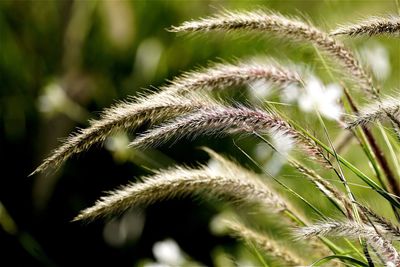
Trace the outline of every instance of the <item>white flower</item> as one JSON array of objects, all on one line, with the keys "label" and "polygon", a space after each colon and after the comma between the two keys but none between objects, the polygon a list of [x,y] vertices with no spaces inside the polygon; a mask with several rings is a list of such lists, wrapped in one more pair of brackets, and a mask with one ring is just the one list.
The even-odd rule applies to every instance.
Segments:
[{"label": "white flower", "polygon": [[264,167],[267,171],[273,175],[277,175],[286,161],[288,154],[292,150],[294,146],[294,142],[293,138],[282,132],[276,131],[271,134],[271,143],[273,147],[278,151],[276,152],[272,151],[270,147],[263,142],[258,144],[255,148],[254,153],[256,158],[261,161],[266,161]]},{"label": "white flower", "polygon": [[128,144],[129,146],[130,141],[126,133],[118,133],[116,134],[111,136],[106,139],[105,144],[106,149],[107,149],[110,151],[123,151],[128,149]]},{"label": "white flower", "polygon": [[208,161],[207,166],[212,172],[217,173],[222,173],[220,172],[224,170],[224,169],[221,165],[221,163],[217,160],[213,158],[212,158]]},{"label": "white flower", "polygon": [[264,79],[259,79],[249,84],[248,87],[250,93],[250,97],[254,100],[262,100],[264,99],[271,94],[272,88],[273,87],[271,82],[267,81]]},{"label": "white flower", "polygon": [[209,224],[209,229],[210,227],[211,232],[217,235],[221,235],[226,234],[227,229],[228,230],[226,226],[226,217],[229,217],[229,212],[225,211],[225,212],[219,214],[213,217]]},{"label": "white flower", "polygon": [[342,112],[341,107],[338,102],[342,93],[342,90],[340,86],[336,84],[330,84],[326,86],[317,78],[312,75],[307,81],[304,89],[299,97],[298,102],[300,109],[307,112],[312,112],[316,110],[323,116],[329,119],[335,120],[339,119]]},{"label": "white flower", "polygon": [[110,221],[104,226],[103,231],[103,237],[106,243],[112,246],[117,247],[123,246],[125,244],[130,241],[135,241],[141,236],[144,224],[145,217],[139,212],[134,210],[131,210],[123,215],[121,219],[114,219]]},{"label": "white flower", "polygon": [[272,141],[271,139],[273,145],[276,149],[281,155],[286,157],[291,150],[292,150],[294,146],[294,142],[295,142],[293,138],[289,136],[285,133],[284,132],[276,131],[271,136]]},{"label": "white flower", "polygon": [[64,108],[65,104],[67,101],[67,95],[58,83],[49,83],[44,89],[44,94],[40,95],[38,100],[39,102],[39,110],[45,113],[51,113],[58,112]]},{"label": "white flower", "polygon": [[181,266],[184,261],[184,257],[183,256],[180,248],[176,242],[172,239],[165,239],[167,240],[156,242],[153,246],[153,253],[158,263],[167,265],[168,266]]},{"label": "white flower", "polygon": [[114,160],[117,162],[124,162],[128,160],[132,154],[132,150],[130,150],[128,145],[130,141],[128,135],[125,133],[115,133],[117,134],[108,137],[105,141],[105,148],[110,151],[113,156]]},{"label": "white flower", "polygon": [[301,88],[296,84],[290,84],[281,89],[280,99],[284,102],[287,103],[292,103],[298,100],[300,94]]},{"label": "white flower", "polygon": [[163,54],[164,48],[160,40],[156,38],[148,38],[141,42],[138,47],[136,54],[135,64],[135,68],[145,79],[152,80],[156,72],[159,65],[162,54]]},{"label": "white flower", "polygon": [[273,154],[273,155],[264,167],[273,175],[277,175],[280,171],[285,163],[288,155],[291,150],[292,150],[294,146],[294,139],[284,133],[278,132],[274,132],[271,136],[271,142],[277,151],[278,152]]},{"label": "white flower", "polygon": [[72,100],[68,96],[59,83],[55,82],[51,82],[43,88],[43,94],[39,96],[38,101],[38,109],[46,115],[51,117],[59,113],[63,113],[72,119],[78,121],[85,121],[88,115],[86,110]]},{"label": "white flower", "polygon": [[360,50],[361,57],[367,65],[369,65],[375,77],[379,80],[384,80],[390,75],[391,69],[389,58],[389,55],[385,47],[377,42],[373,42],[366,45]]},{"label": "white flower", "polygon": [[271,156],[272,150],[270,147],[263,142],[259,142],[254,149],[254,155],[257,160],[262,161],[266,160],[267,159]]}]

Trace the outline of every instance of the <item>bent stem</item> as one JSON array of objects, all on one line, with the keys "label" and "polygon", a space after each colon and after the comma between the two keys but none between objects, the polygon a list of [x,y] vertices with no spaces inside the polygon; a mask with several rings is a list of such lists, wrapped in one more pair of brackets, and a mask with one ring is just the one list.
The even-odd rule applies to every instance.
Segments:
[{"label": "bent stem", "polygon": [[[379,180],[384,186],[384,184],[381,180],[380,174],[376,166],[375,158],[376,158],[387,179],[389,186],[389,191],[397,196],[400,196],[400,186],[396,179],[394,174],[390,167],[388,161],[382,151],[379,147],[375,139],[370,130],[366,127],[362,127],[362,131],[367,139],[366,146],[370,151],[372,150],[375,157],[371,157],[367,154],[368,158],[370,158],[372,164],[377,174]],[[351,96],[348,90],[343,85],[343,89],[347,100],[353,113],[357,114],[359,111],[357,105]],[[325,60],[316,46],[314,46],[317,54],[325,68],[331,78],[334,79],[334,75],[329,68]],[[396,210],[396,217],[400,218]],[[379,95],[377,95],[377,96],[379,100]]]},{"label": "bent stem", "polygon": [[[366,183],[372,189],[378,193],[386,199],[397,208],[400,208],[400,202],[395,198],[398,196],[393,196],[387,191],[380,187],[377,183],[347,160],[338,154],[337,155],[338,159],[341,163],[358,177]],[[311,134],[298,124],[292,121],[291,120],[291,124],[292,124],[303,133],[309,137],[315,142],[323,149],[331,155],[334,156],[334,152],[325,144]]]},{"label": "bent stem", "polygon": [[[277,179],[271,174],[262,167],[246,152],[242,148],[235,144],[236,147],[260,170],[266,175],[272,178],[276,182],[306,204],[323,219],[327,220],[326,219],[327,217],[313,205],[296,192],[286,185]],[[304,219],[303,219],[293,211],[287,207],[283,212],[287,217],[300,226],[306,226],[308,225]],[[324,237],[318,237],[324,245],[325,245],[335,254],[342,254],[345,252],[341,248],[328,239]],[[358,255],[365,260],[364,255],[347,239],[345,239],[346,242],[356,253]],[[257,133],[253,132],[255,135],[268,144],[269,142],[263,137]]]},{"label": "bent stem", "polygon": [[[319,112],[317,110],[317,115],[320,122],[323,127],[326,137],[332,150],[334,154],[335,159],[337,162],[339,170],[339,172],[335,171],[342,182],[345,188],[349,198],[352,202],[351,204],[355,219],[359,224],[361,224],[361,220],[359,212],[356,204],[355,203],[356,199],[349,186],[345,177],[336,151],[335,148],[332,143],[330,138],[325,124]],[[370,258],[366,242],[363,238],[359,237],[358,239],[359,239],[360,244],[363,248],[364,255],[370,265],[372,264],[371,263],[369,259]]]},{"label": "bent stem", "polygon": [[[364,145],[369,154],[372,148],[373,153],[371,162],[377,174],[378,179],[385,191],[388,191],[396,196],[400,196],[400,187],[390,166],[384,154],[378,145],[371,131],[365,126],[361,126],[361,136],[364,140],[365,144]],[[359,110],[356,105],[348,91],[345,89],[344,91],[347,99],[353,112],[357,114]],[[388,189],[383,181],[381,177],[380,178],[380,173],[375,164],[375,159],[377,159],[378,163],[385,175],[388,182]],[[392,206],[392,208],[397,220],[400,222],[400,216],[399,212],[396,208]],[[388,139],[384,136],[385,142]]]}]

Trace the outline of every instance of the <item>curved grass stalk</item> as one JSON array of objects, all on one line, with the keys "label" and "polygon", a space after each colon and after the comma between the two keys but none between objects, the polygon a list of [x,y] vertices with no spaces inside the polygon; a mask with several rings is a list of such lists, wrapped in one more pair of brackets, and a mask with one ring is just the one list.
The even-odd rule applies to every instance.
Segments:
[{"label": "curved grass stalk", "polygon": [[323,264],[324,264],[335,259],[337,259],[361,266],[366,267],[367,267],[371,266],[363,262],[353,258],[346,255],[330,255],[332,256],[327,256],[316,261],[310,265],[310,267],[317,266],[323,266]]},{"label": "curved grass stalk", "polygon": [[267,80],[277,85],[282,86],[292,83],[300,83],[300,76],[296,71],[290,70],[271,60],[264,60],[267,62],[262,63],[251,60],[247,62],[239,62],[236,64],[221,63],[212,65],[208,68],[201,69],[197,71],[188,72],[175,79],[165,86],[161,88],[161,92],[142,97],[134,98],[132,101],[120,103],[104,111],[99,120],[93,120],[88,128],[82,129],[73,134],[58,148],[52,152],[50,156],[38,167],[30,175],[43,171],[51,167],[56,168],[74,154],[77,154],[87,150],[92,146],[96,144],[101,143],[114,132],[125,130],[133,131],[139,127],[146,123],[151,125],[166,119],[171,118],[201,107],[207,100],[191,97],[183,98],[193,91],[206,90],[208,91],[224,89],[231,86],[235,86],[247,84],[259,80]]},{"label": "curved grass stalk", "polygon": [[397,174],[398,177],[400,177],[400,167],[399,160],[394,150],[393,146],[390,141],[386,132],[382,125],[383,124],[378,123],[378,127],[380,131],[385,143],[388,148],[389,151],[392,158],[392,163],[394,164]]},{"label": "curved grass stalk", "polygon": [[[400,208],[400,202],[395,198],[388,192],[380,187],[378,184],[348,161],[340,155],[336,155],[338,156],[338,160],[358,177],[366,183],[372,189],[378,193],[391,203],[393,205],[398,208]],[[294,122],[290,122],[305,135],[306,135],[314,141],[318,145],[324,150],[333,156],[334,156],[334,152],[326,145],[318,139],[316,138],[303,128],[299,125]]]},{"label": "curved grass stalk", "polygon": [[151,147],[158,146],[170,140],[178,140],[184,138],[194,138],[201,135],[215,135],[217,136],[235,133],[244,133],[263,132],[273,134],[280,134],[291,138],[309,155],[321,161],[325,160],[319,148],[312,143],[311,140],[302,135],[293,128],[285,121],[278,117],[263,111],[256,109],[252,109],[245,107],[228,107],[221,105],[214,105],[209,108],[205,108],[185,116],[182,116],[170,122],[153,129],[141,135],[132,142],[129,146],[136,147]]},{"label": "curved grass stalk", "polygon": [[208,99],[201,97],[188,97],[186,98],[174,96],[163,93],[151,95],[143,98],[139,98],[132,102],[125,102],[117,105],[105,111],[99,120],[92,121],[88,128],[80,130],[76,133],[72,135],[58,148],[38,167],[29,175],[33,175],[49,168],[56,168],[67,159],[73,155],[84,151],[88,149],[93,145],[104,141],[109,136],[117,131],[124,130],[134,130],[145,123],[153,124],[171,117],[173,117],[200,107],[210,102]]},{"label": "curved grass stalk", "polygon": [[353,128],[357,126],[366,126],[372,122],[377,122],[387,120],[388,118],[387,113],[396,118],[400,115],[400,100],[397,98],[388,98],[382,101],[377,101],[360,110],[358,114],[354,115],[354,119],[347,122],[347,128]]},{"label": "curved grass stalk", "polygon": [[179,26],[175,26],[171,27],[170,31],[175,32],[185,32],[232,31],[247,31],[270,32],[280,37],[287,37],[299,41],[306,41],[316,46],[320,49],[326,52],[337,60],[349,73],[348,78],[355,79],[361,88],[369,93],[371,97],[378,98],[378,93],[373,85],[371,77],[366,73],[350,50],[346,49],[344,45],[327,34],[308,23],[306,23],[297,18],[290,18],[277,13],[258,10],[249,12],[232,12],[226,11],[211,17],[205,18],[198,20],[185,22]]},{"label": "curved grass stalk", "polygon": [[358,23],[341,26],[331,32],[331,35],[342,35],[355,36],[366,35],[370,36],[379,35],[395,35],[395,36],[400,34],[400,16],[389,16],[387,17],[372,17],[362,21]]},{"label": "curved grass stalk", "polygon": [[[346,196],[341,192],[334,187],[327,181],[321,177],[315,172],[299,162],[293,158],[287,155],[288,159],[288,163],[302,174],[320,190],[331,202],[335,207],[345,215],[345,211],[349,211],[352,206],[352,202],[348,200]],[[271,143],[259,134],[255,133],[256,136],[260,138],[260,139],[271,147],[275,152],[280,153]]]},{"label": "curved grass stalk", "polygon": [[345,222],[342,222],[330,220],[331,221],[322,222],[315,224],[311,226],[301,228],[296,231],[299,238],[307,238],[315,236],[326,236],[328,235],[338,237],[344,237],[356,239],[361,237],[366,240],[367,243],[374,248],[385,261],[386,264],[391,264],[397,267],[400,263],[400,257],[397,251],[393,246],[390,241],[386,239],[388,236],[381,236],[381,229],[379,229],[380,233],[377,233],[374,227],[349,221]]},{"label": "curved grass stalk", "polygon": [[321,191],[331,202],[335,207],[345,215],[348,216],[352,206],[352,204],[344,194],[335,188],[334,189],[333,185],[321,177],[315,172],[302,164],[293,159],[289,160],[288,159],[288,163],[295,168],[301,173]]},{"label": "curved grass stalk", "polygon": [[207,167],[203,167],[197,169],[182,167],[175,167],[167,170],[157,171],[154,175],[144,178],[142,183],[132,183],[103,197],[97,201],[95,205],[82,211],[74,220],[91,220],[121,213],[133,206],[146,206],[155,202],[165,199],[173,198],[179,196],[198,195],[202,195],[221,198],[231,202],[240,203],[257,203],[262,205],[272,211],[286,210],[286,203],[274,192],[269,189],[265,184],[258,180],[252,179],[248,179],[242,175],[238,175],[238,170],[232,170],[236,175],[229,173],[221,173]]},{"label": "curved grass stalk", "polygon": [[259,248],[269,255],[273,256],[285,262],[285,266],[304,266],[305,264],[304,260],[299,257],[285,247],[280,245],[274,240],[269,237],[265,234],[261,234],[249,228],[241,223],[230,220],[225,220],[224,224],[230,234],[235,237],[243,240],[247,242],[251,242],[255,244]]},{"label": "curved grass stalk", "polygon": [[[388,190],[382,178],[381,171],[377,165],[381,166],[384,172],[390,183],[390,187],[394,189],[398,188],[398,185],[394,178],[393,174],[390,168],[387,164],[387,160],[381,152],[380,148],[378,147],[375,139],[371,132],[366,127],[362,127],[362,131],[358,134],[360,135],[359,141],[362,148],[364,152],[370,161],[380,183],[384,190]],[[358,114],[358,110],[357,106],[346,87],[343,87],[344,92],[351,109],[354,113]],[[329,76],[334,80],[334,77],[332,73],[329,69],[324,59],[318,50],[319,49],[315,49],[318,55],[325,67],[328,72]],[[397,217],[398,213],[396,209],[393,209]],[[378,102],[381,101],[379,96],[377,96]],[[392,193],[397,191],[391,190]]]},{"label": "curved grass stalk", "polygon": [[246,61],[239,61],[235,64],[225,63],[214,63],[205,68],[201,68],[194,71],[187,72],[174,79],[168,84],[162,87],[161,90],[182,94],[193,91],[198,91],[202,90],[207,91],[213,91],[222,90],[234,86],[242,86],[260,80],[264,80],[272,83],[277,86],[286,86],[290,84],[297,84],[301,82],[300,74],[293,68],[289,68],[282,65],[272,59],[253,58]]},{"label": "curved grass stalk", "polygon": [[[341,164],[338,158],[338,155],[335,148],[332,143],[327,129],[325,124],[319,112],[317,110],[317,114],[319,121],[323,128],[326,137],[333,152],[334,157],[337,162],[339,171],[338,171],[332,166],[333,169],[343,184],[345,188],[349,200],[353,201],[352,202],[350,206],[347,205],[348,208],[351,208],[353,215],[351,216],[349,211],[348,219],[352,219],[354,218],[356,222],[361,223],[362,219],[366,218],[365,217],[361,215],[355,203],[355,197],[348,184],[341,166]],[[363,248],[363,251],[365,256],[369,263],[369,258],[370,260],[367,244],[366,246],[364,239],[360,237],[359,240],[360,243]]]},{"label": "curved grass stalk", "polygon": [[[202,146],[202,149],[208,153],[210,157],[220,163],[218,168],[221,168],[223,173],[227,173],[236,177],[244,176],[245,179],[251,179],[260,180],[263,178],[254,173],[250,172],[234,162],[230,161],[208,148]],[[286,209],[280,211],[280,213],[286,216],[290,221],[296,225],[305,225],[305,220],[299,217],[300,212],[290,205],[291,204],[286,202]],[[309,206],[318,214],[324,218],[325,216],[314,206],[295,192],[291,191],[296,197],[298,197]],[[342,251],[335,244],[324,238],[323,243],[329,248],[336,253]],[[326,249],[318,243],[312,245],[314,245],[316,249],[320,250],[325,255],[327,254]],[[278,180],[271,176],[275,181],[286,189],[286,190],[292,190]],[[243,150],[239,148],[242,153],[249,157]],[[261,168],[258,164],[257,168]],[[253,163],[257,164],[252,159]],[[258,137],[262,138],[261,136]]]},{"label": "curved grass stalk", "polygon": [[[328,219],[321,211],[299,194],[295,191],[269,173],[262,167],[249,155],[242,149],[236,145],[236,146],[255,166],[266,175],[270,177],[281,186],[286,190],[293,195],[298,198],[308,206],[317,214],[323,219],[327,220]],[[289,209],[284,211],[284,214],[293,220],[297,225],[302,226],[307,226],[308,223],[306,219],[300,217],[300,215]],[[323,237],[319,237],[322,243],[328,247],[334,254],[342,254],[345,252],[330,240]],[[361,258],[364,258],[364,255],[346,239],[344,240],[350,245],[351,249],[355,251]]]}]

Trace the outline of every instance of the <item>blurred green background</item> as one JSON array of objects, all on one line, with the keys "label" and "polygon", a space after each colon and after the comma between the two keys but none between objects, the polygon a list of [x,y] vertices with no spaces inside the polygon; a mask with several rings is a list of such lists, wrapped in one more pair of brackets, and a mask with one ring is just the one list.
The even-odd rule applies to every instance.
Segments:
[{"label": "blurred green background", "polygon": [[[229,137],[219,140],[199,139],[194,142],[184,141],[177,144],[150,151],[136,151],[124,149],[129,140],[126,135],[115,136],[107,141],[104,148],[99,147],[70,160],[59,171],[27,178],[28,174],[67,136],[77,127],[87,127],[89,118],[97,118],[101,110],[129,96],[134,96],[152,86],[159,86],[183,71],[206,65],[211,61],[229,60],[259,55],[266,55],[305,64],[324,77],[323,70],[312,48],[289,45],[287,41],[271,38],[261,35],[238,36],[213,34],[196,37],[181,36],[165,31],[168,27],[192,19],[213,14],[222,9],[252,9],[260,7],[308,18],[323,29],[330,29],[339,24],[370,15],[397,13],[396,2],[391,0],[359,1],[335,0],[293,1],[47,1],[10,1],[0,0],[0,161],[1,167],[0,204],[0,266],[136,266],[144,259],[153,259],[152,247],[155,242],[172,237],[192,259],[207,266],[216,265],[215,252],[222,247],[228,252],[234,251],[236,242],[228,238],[213,235],[208,228],[211,218],[226,207],[212,201],[173,200],[153,205],[145,210],[131,210],[125,216],[109,221],[100,221],[86,225],[69,222],[80,210],[93,204],[103,191],[111,190],[148,172],[145,168],[157,168],[169,166],[175,162],[191,164],[207,161],[207,155],[196,148],[203,144],[230,155],[245,163],[245,159]],[[378,41],[390,54],[391,74],[381,85],[389,91],[399,86],[399,40],[363,38],[345,42],[354,47],[359,48]],[[254,145],[254,139],[246,138],[237,141],[250,150]],[[304,191],[299,184],[298,191],[315,200],[312,191]],[[240,89],[233,99],[242,99],[246,96]],[[317,120],[310,117],[308,122],[311,126]],[[358,154],[350,155],[351,159],[357,160]]]}]

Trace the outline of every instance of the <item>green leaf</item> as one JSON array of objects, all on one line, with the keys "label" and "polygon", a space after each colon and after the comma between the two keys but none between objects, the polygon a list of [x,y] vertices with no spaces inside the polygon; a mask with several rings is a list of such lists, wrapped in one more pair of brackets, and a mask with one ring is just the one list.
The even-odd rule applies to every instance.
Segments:
[{"label": "green leaf", "polygon": [[359,266],[363,266],[368,267],[368,264],[354,258],[348,256],[342,255],[331,255],[329,256],[328,256],[318,260],[310,265],[311,266],[320,266],[332,260],[337,259],[351,263],[354,265]]}]

